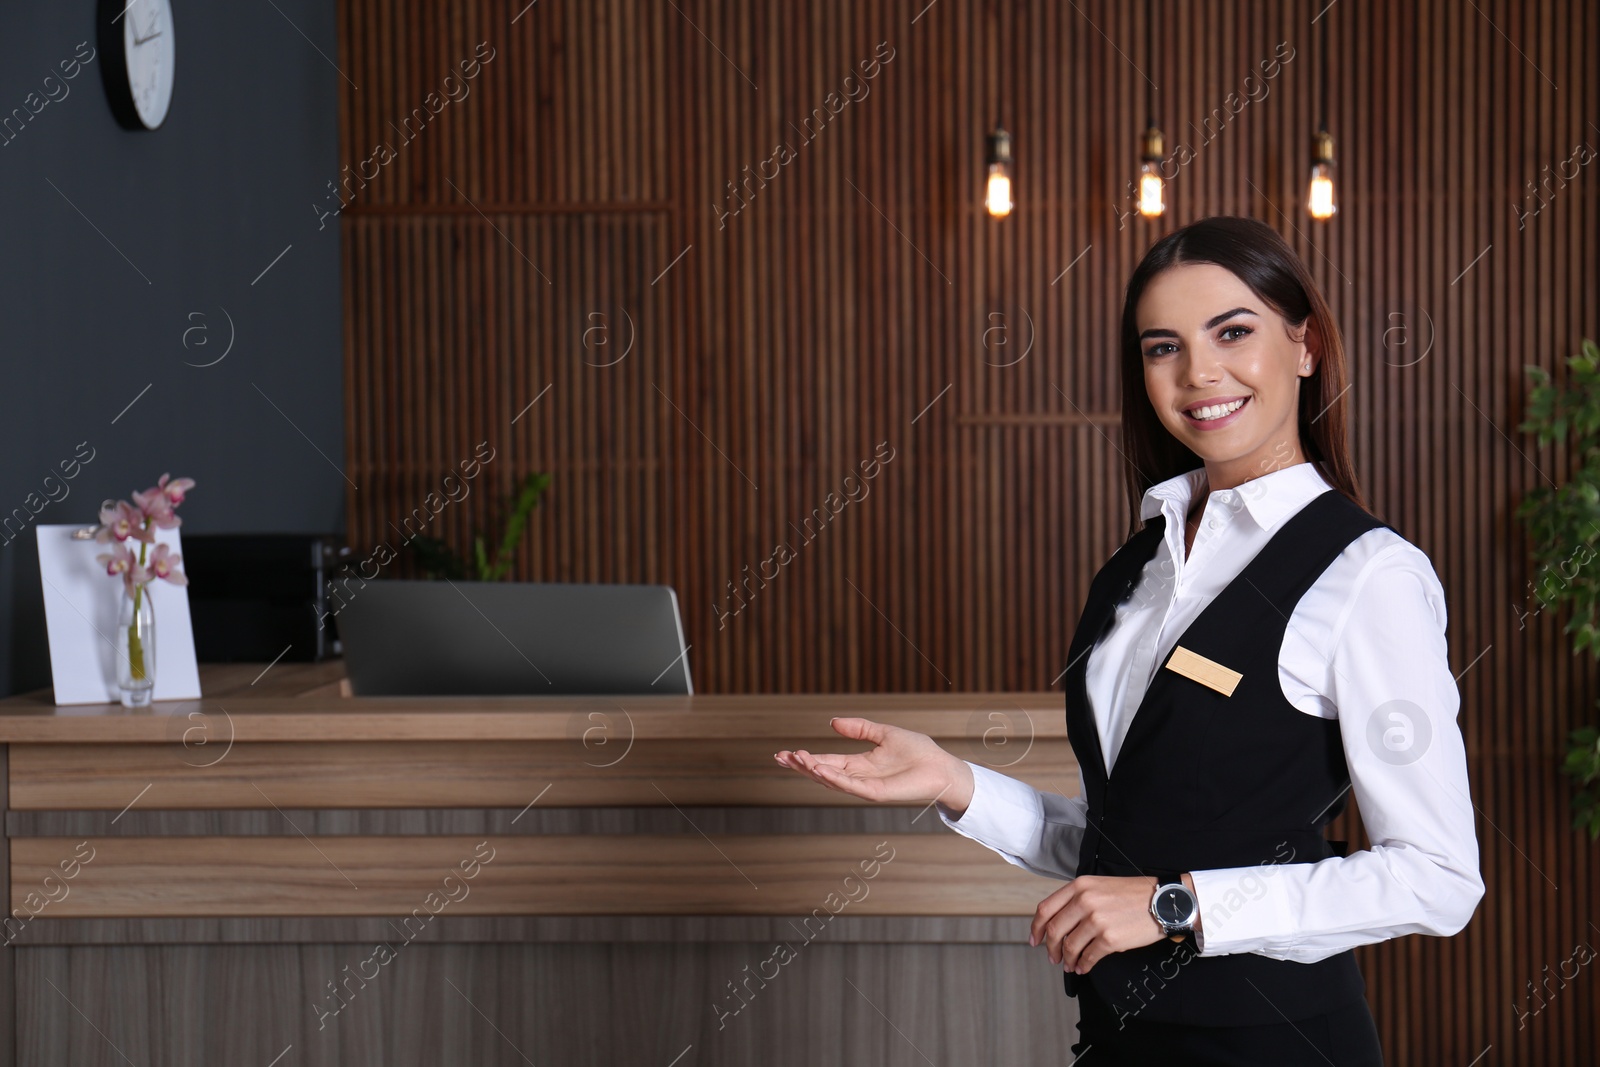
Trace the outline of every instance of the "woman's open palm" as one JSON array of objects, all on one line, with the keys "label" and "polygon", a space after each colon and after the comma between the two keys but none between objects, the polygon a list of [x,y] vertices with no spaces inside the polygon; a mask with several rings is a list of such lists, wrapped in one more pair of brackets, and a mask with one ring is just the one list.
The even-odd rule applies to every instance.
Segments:
[{"label": "woman's open palm", "polygon": [[833,729],[843,737],[869,742],[875,746],[867,752],[852,754],[814,754],[802,750],[776,752],[775,759],[784,766],[806,774],[829,788],[874,802],[929,803],[941,798],[953,785],[954,764],[961,762],[924,734],[858,717],[838,717],[830,721]]}]

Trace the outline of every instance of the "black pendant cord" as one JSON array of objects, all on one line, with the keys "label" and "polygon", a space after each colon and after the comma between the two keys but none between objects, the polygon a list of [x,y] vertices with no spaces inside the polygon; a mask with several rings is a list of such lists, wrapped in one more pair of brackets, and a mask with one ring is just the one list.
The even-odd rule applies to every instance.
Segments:
[{"label": "black pendant cord", "polygon": [[1150,83],[1149,100],[1149,114],[1148,127],[1152,128],[1156,127],[1157,99],[1158,90],[1153,75],[1154,70],[1153,49],[1153,16],[1154,0],[1147,0],[1146,22],[1147,40],[1147,79]]},{"label": "black pendant cord", "polygon": [[[1316,55],[1319,81],[1318,96],[1318,130],[1324,132],[1327,128],[1327,57],[1325,28],[1319,25],[1315,29]],[[1320,16],[1316,21],[1320,22]]]}]

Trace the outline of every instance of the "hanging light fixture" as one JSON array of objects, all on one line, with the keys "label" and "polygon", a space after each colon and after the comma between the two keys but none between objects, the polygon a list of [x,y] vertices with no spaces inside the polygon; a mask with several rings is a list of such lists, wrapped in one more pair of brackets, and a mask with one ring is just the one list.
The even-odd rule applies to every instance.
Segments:
[{"label": "hanging light fixture", "polygon": [[1313,219],[1326,220],[1332,217],[1337,211],[1332,173],[1333,161],[1333,139],[1324,127],[1313,137],[1313,158],[1307,204],[1308,212]]},{"label": "hanging light fixture", "polygon": [[[1150,106],[1148,128],[1143,132],[1137,194],[1138,212],[1145,218],[1156,218],[1164,213],[1164,182],[1160,170],[1163,153],[1163,136],[1156,123],[1156,85],[1151,81],[1149,90]],[[1153,2],[1146,2],[1147,43],[1147,70],[1153,70]]]},{"label": "hanging light fixture", "polygon": [[1160,170],[1163,148],[1163,135],[1156,126],[1152,115],[1149,127],[1143,134],[1143,146],[1138,186],[1138,209],[1141,215],[1147,218],[1156,218],[1164,213],[1164,183]]},{"label": "hanging light fixture", "polygon": [[1326,126],[1327,104],[1327,70],[1326,49],[1323,40],[1325,33],[1319,26],[1315,40],[1319,73],[1319,128],[1313,139],[1312,164],[1307,196],[1307,210],[1311,218],[1324,221],[1332,217],[1337,211],[1332,173],[1334,152],[1333,139]]},{"label": "hanging light fixture", "polygon": [[1011,150],[1012,136],[1002,127],[997,124],[994,131],[986,137],[986,149],[987,179],[985,195],[985,208],[994,218],[1003,218],[1009,215],[1014,206],[1011,185],[1012,157]]}]

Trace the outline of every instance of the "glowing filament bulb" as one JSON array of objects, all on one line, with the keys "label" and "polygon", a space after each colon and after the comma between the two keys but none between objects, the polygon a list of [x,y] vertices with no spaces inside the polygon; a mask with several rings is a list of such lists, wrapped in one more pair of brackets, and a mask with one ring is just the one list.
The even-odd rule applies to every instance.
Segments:
[{"label": "glowing filament bulb", "polygon": [[1164,213],[1164,182],[1158,171],[1158,165],[1153,162],[1147,162],[1141,165],[1139,182],[1138,209],[1141,215],[1148,218],[1158,217]]},{"label": "glowing filament bulb", "polygon": [[990,215],[998,218],[1007,216],[1014,206],[1011,191],[1011,181],[1005,164],[990,164],[985,197],[985,206]]},{"label": "glowing filament bulb", "polygon": [[1007,217],[1014,207],[1011,184],[1011,169],[1012,165],[1011,138],[1008,132],[998,126],[986,139],[987,180],[985,194],[985,208],[992,217],[1001,218]]},{"label": "glowing filament bulb", "polygon": [[1164,181],[1160,169],[1163,152],[1163,134],[1152,122],[1142,136],[1142,151],[1137,194],[1137,208],[1142,217],[1149,218],[1158,217],[1164,213]]},{"label": "glowing filament bulb", "polygon": [[1333,144],[1331,136],[1325,131],[1319,131],[1314,140],[1313,162],[1307,196],[1307,210],[1312,219],[1325,220],[1332,217],[1337,211],[1332,173],[1333,159]]}]

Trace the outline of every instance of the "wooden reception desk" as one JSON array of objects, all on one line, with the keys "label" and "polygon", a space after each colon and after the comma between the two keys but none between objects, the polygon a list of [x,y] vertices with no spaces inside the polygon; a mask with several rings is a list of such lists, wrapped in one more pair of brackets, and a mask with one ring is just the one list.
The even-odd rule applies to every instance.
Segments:
[{"label": "wooden reception desk", "polygon": [[[778,749],[863,750],[830,731],[830,716],[860,715],[929,734],[950,751],[1068,796],[1080,789],[1057,694],[736,695],[618,698],[356,698],[345,695],[339,664],[206,667],[202,699],[131,712],[114,705],[56,707],[47,692],[0,701],[10,915],[0,976],[0,1064],[205,1062],[326,1064],[494,1063],[749,1062],[753,1046],[771,1063],[860,1062],[920,1062],[935,1033],[896,1053],[888,1048],[935,1003],[954,1049],[1012,1041],[1019,1062],[1059,1062],[1075,1018],[1042,952],[1026,949],[1027,919],[1054,886],[943,827],[931,808],[868,804],[827,789],[773,761]],[[995,1017],[994,989],[1009,987],[1038,1019]],[[605,1022],[621,1010],[641,1026]]]}]

